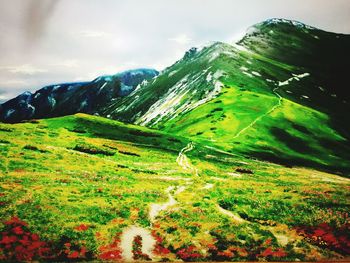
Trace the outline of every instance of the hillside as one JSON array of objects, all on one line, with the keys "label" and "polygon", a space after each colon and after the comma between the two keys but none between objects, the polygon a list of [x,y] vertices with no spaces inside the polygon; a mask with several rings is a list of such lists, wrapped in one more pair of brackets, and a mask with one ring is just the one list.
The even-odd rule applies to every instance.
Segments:
[{"label": "hillside", "polygon": [[[1,176],[0,215],[5,221],[0,224],[0,259],[20,261],[35,259],[60,261],[97,259],[104,260],[137,259],[199,261],[244,261],[267,260],[280,261],[342,259],[348,255],[349,220],[347,212],[349,206],[348,189],[350,185],[349,180],[338,176],[307,169],[285,167],[244,158],[220,151],[199,143],[191,144],[186,138],[171,136],[165,133],[89,115],[75,115],[16,124],[0,124],[0,166]],[[132,239],[138,235],[142,238],[137,244]],[[147,251],[139,250],[142,245]]]},{"label": "hillside", "polygon": [[[270,19],[252,27],[247,31],[249,32],[239,43],[239,44],[256,53],[272,59],[298,67],[312,76],[315,81],[309,84],[306,91],[301,85],[292,85],[293,93],[285,94],[292,100],[319,110],[326,113],[331,116],[332,125],[344,131],[344,135],[349,139],[349,117],[343,112],[349,110],[350,106],[350,92],[347,86],[347,73],[350,66],[350,61],[346,58],[350,56],[350,35],[329,33],[306,25],[299,22],[280,19]],[[309,99],[301,98],[300,89],[304,92],[308,92]]]},{"label": "hillside", "polygon": [[[270,20],[256,25],[249,29],[247,35],[237,44],[215,43],[201,49],[194,48],[188,51],[183,58],[162,72],[156,79],[134,91],[128,96],[110,103],[99,114],[111,118],[155,128],[205,142],[209,145],[216,145],[227,151],[290,165],[307,166],[349,175],[350,165],[346,160],[350,159],[349,126],[349,116],[343,113],[350,110],[348,99],[350,93],[344,85],[342,71],[334,70],[333,64],[337,61],[346,68],[347,62],[344,58],[349,51],[348,46],[350,37],[322,31],[296,22],[284,20]],[[315,59],[320,55],[311,53],[314,50],[321,50],[325,57]],[[338,86],[331,79],[339,79]],[[332,52],[335,48],[340,52]]]},{"label": "hillside", "polygon": [[216,42],[200,48],[192,48],[178,61],[161,72],[145,69],[123,72],[117,75],[100,77],[91,82],[63,84],[48,86],[34,93],[25,93],[1,105],[0,114],[0,262],[145,261],[211,262],[238,261],[306,261],[349,260],[350,228],[349,207],[350,171],[349,92],[345,80],[350,36],[326,32],[295,21],[272,19],[252,26],[241,41],[235,44]]},{"label": "hillside", "polygon": [[151,79],[159,73],[152,69],[137,69],[123,72],[110,76],[105,76],[99,77],[90,82],[70,83],[59,84],[47,86],[33,93],[27,91],[12,99],[0,105],[0,121],[10,123],[14,123],[30,119],[55,117],[73,114],[80,112],[94,114],[98,109],[114,99],[128,95],[140,84]]}]

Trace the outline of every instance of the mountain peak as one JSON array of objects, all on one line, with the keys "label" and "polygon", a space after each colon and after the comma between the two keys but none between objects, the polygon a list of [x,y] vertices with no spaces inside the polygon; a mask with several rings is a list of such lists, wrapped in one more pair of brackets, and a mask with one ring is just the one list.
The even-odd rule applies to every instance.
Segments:
[{"label": "mountain peak", "polygon": [[276,25],[283,24],[293,26],[300,28],[313,29],[317,29],[313,27],[305,24],[301,22],[295,20],[291,20],[282,18],[270,18],[272,19],[268,19],[262,22],[257,24],[258,25]]},{"label": "mountain peak", "polygon": [[252,26],[248,28],[245,35],[242,39],[237,42],[242,43],[248,38],[254,37],[260,35],[264,38],[269,38],[267,39],[273,38],[276,31],[285,33],[288,35],[294,34],[294,32],[298,34],[306,34],[315,33],[318,31],[322,31],[315,28],[295,20],[290,20],[282,18],[272,18],[263,21]]}]

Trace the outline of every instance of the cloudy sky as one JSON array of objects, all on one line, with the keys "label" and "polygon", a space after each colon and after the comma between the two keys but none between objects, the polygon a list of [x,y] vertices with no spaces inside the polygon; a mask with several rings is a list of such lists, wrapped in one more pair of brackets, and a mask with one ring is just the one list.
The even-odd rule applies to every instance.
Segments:
[{"label": "cloudy sky", "polygon": [[189,47],[202,45],[210,41],[232,42],[240,38],[250,25],[272,17],[292,19],[326,30],[342,33],[350,33],[350,0],[344,0],[195,0],[0,0],[0,102],[27,90],[32,91],[49,84],[72,81],[89,80],[104,74],[112,74],[129,68],[152,67],[160,70],[176,61]]}]

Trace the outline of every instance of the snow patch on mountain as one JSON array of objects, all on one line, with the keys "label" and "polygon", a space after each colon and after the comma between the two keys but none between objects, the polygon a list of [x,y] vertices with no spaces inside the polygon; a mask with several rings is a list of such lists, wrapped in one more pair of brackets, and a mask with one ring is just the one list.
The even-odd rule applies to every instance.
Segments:
[{"label": "snow patch on mountain", "polygon": [[278,82],[278,86],[284,86],[289,85],[290,82],[294,80],[300,81],[299,80],[308,76],[310,76],[310,73],[303,73],[301,74],[292,74],[293,77],[290,78],[284,81],[280,81]]},{"label": "snow patch on mountain", "polygon": [[[208,68],[193,75],[187,75],[170,88],[165,95],[154,103],[143,115],[139,116],[135,123],[141,125],[148,125],[150,126],[155,125],[164,119],[170,120],[178,116],[194,109],[216,97],[221,91],[223,84],[218,80],[226,74],[223,70],[218,70],[214,72]],[[130,105],[121,110],[123,110],[133,106]]]}]

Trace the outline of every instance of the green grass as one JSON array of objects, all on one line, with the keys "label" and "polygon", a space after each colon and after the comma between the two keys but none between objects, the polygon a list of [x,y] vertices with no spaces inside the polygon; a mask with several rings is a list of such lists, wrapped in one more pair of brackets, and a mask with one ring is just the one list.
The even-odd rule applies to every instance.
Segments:
[{"label": "green grass", "polygon": [[[212,145],[219,145],[224,149],[233,153],[238,153],[285,164],[301,166],[307,166],[330,171],[336,171],[348,176],[349,172],[348,163],[343,161],[350,158],[350,150],[346,139],[329,126],[329,118],[325,114],[285,99],[282,100],[281,106],[276,108],[273,112],[268,113],[272,107],[278,104],[278,98],[251,91],[243,91],[239,88],[234,86],[226,86],[220,96],[206,104],[202,105],[188,113],[168,122],[165,131],[172,132],[179,135],[190,136],[194,139]],[[246,130],[237,137],[236,136],[242,129]],[[257,119],[251,127],[246,128]],[[333,144],[339,147],[328,147]]]},{"label": "green grass", "polygon": [[[59,251],[64,251],[64,244],[71,243],[77,251],[83,247],[89,252],[84,256],[91,259],[101,257],[103,251],[120,233],[127,226],[136,224],[151,229],[162,241],[158,244],[169,251],[165,254],[157,254],[158,258],[193,260],[256,260],[264,258],[268,260],[312,260],[324,258],[338,258],[346,252],[331,245],[325,246],[302,236],[298,227],[311,228],[326,222],[333,231],[339,231],[349,224],[347,213],[350,204],[348,194],[349,180],[334,175],[301,168],[290,168],[225,154],[207,148],[200,143],[195,143],[195,149],[187,154],[191,162],[199,171],[199,177],[194,177],[191,171],[182,169],[176,162],[178,152],[189,142],[181,137],[172,137],[162,132],[120,123],[102,118],[79,114],[77,115],[12,125],[1,124],[1,177],[0,214],[4,221],[16,216],[28,223],[28,231],[39,234],[41,240],[48,242]],[[151,203],[161,203],[169,200],[164,190],[170,186],[184,186],[185,190],[174,197],[179,203],[160,214],[151,226],[148,216]],[[218,205],[245,220],[240,224],[218,210]],[[84,145],[97,151],[81,151],[74,148],[78,145]],[[212,183],[212,188],[202,188]],[[213,109],[220,107],[213,102]],[[250,174],[239,172],[249,170]],[[187,183],[186,178],[192,180]]]}]

